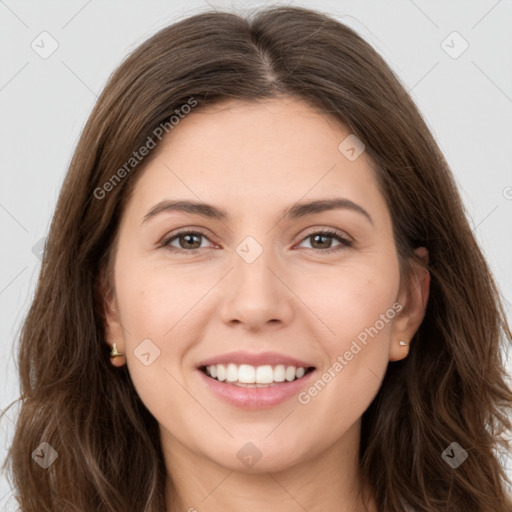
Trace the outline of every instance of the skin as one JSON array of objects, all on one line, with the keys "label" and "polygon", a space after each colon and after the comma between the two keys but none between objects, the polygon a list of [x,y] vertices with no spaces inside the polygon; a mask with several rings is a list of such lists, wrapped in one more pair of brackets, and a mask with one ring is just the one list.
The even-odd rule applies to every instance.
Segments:
[{"label": "skin", "polygon": [[[140,398],[158,421],[168,476],[166,487],[167,511],[188,510],[224,511],[229,510],[261,511],[278,506],[281,512],[337,510],[364,511],[358,492],[367,488],[359,478],[357,462],[361,417],[377,393],[389,362],[405,358],[410,347],[399,345],[400,340],[410,341],[424,317],[431,277],[424,268],[416,265],[411,282],[401,282],[390,213],[378,188],[371,161],[365,152],[351,162],[337,148],[350,132],[340,124],[316,112],[301,100],[284,97],[250,104],[232,101],[188,114],[174,129],[143,173],[122,217],[112,267],[113,293],[107,296],[106,341],[127,356],[110,359],[115,367],[126,363]],[[196,367],[200,360],[235,350],[274,351],[314,363],[320,377],[367,327],[372,326],[396,302],[403,307],[308,404],[301,404],[296,396],[270,409],[247,411],[223,402],[204,386]],[[281,210],[299,201],[345,197],[366,209],[374,224],[363,215],[347,208],[327,211],[292,220],[282,219]],[[142,223],[147,212],[164,198],[201,201],[224,208],[231,217],[223,221],[181,212],[163,212]],[[254,238],[264,250],[250,265],[235,250],[248,235]],[[161,353],[146,367],[133,352],[148,337]],[[236,455],[249,440],[263,455],[253,467],[246,467]],[[171,244],[179,253],[158,244],[170,235],[184,230],[202,231],[204,238],[174,238]],[[331,227],[354,243],[348,248],[334,238],[316,239],[310,235]],[[371,496],[369,510],[378,511]],[[426,249],[416,251],[426,259]]]}]

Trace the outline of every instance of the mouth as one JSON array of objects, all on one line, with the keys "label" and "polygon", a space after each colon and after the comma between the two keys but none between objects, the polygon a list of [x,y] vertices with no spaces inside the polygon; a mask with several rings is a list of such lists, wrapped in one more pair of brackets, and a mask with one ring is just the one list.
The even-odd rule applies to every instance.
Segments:
[{"label": "mouth", "polygon": [[255,366],[247,364],[241,364],[230,363],[226,364],[217,364],[200,366],[199,370],[212,380],[240,387],[253,388],[272,387],[300,380],[315,370],[314,366],[297,366],[280,364]]}]

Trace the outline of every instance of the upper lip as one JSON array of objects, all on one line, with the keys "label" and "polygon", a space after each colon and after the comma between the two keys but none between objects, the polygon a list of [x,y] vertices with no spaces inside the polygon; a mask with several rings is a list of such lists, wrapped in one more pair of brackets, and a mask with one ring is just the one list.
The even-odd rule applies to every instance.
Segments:
[{"label": "upper lip", "polygon": [[255,366],[269,365],[273,366],[281,364],[287,366],[303,367],[306,368],[313,367],[313,365],[307,362],[286,355],[273,352],[266,352],[254,353],[241,351],[237,351],[214,356],[199,363],[198,368],[219,364],[226,364],[231,363],[239,365],[244,364]]}]

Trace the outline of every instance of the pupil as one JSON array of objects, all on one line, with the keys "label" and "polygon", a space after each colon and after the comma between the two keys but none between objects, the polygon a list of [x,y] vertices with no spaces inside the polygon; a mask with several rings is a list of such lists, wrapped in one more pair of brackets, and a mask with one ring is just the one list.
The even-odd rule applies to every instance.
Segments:
[{"label": "pupil", "polygon": [[[331,244],[325,241],[325,240],[330,238],[330,236],[321,234],[316,234],[318,235],[313,235],[313,240],[314,238],[315,243],[319,243],[319,244],[324,246],[326,245],[328,249],[330,245]],[[199,236],[194,234],[190,234],[188,235],[184,235],[182,238],[186,240],[186,245],[192,244],[193,246],[194,242],[194,237],[196,240],[196,244],[199,237]],[[321,239],[324,239],[324,242],[322,243]]]},{"label": "pupil", "polygon": [[192,243],[192,244],[194,243],[192,239],[192,242],[191,239],[196,238],[197,240],[198,236],[199,235],[192,234],[190,235],[185,235],[182,237],[186,240],[186,244]]},{"label": "pupil", "polygon": [[[315,242],[319,239],[321,238],[326,239],[330,238],[328,237],[330,236],[319,234],[318,235],[314,235],[314,237],[313,237],[315,241]],[[327,244],[327,246],[328,248],[330,244]]]}]

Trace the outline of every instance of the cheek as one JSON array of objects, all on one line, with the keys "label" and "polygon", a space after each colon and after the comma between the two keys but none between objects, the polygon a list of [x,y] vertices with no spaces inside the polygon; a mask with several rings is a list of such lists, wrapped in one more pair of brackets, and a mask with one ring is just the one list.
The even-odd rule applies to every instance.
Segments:
[{"label": "cheek", "polygon": [[[124,295],[120,306],[126,326],[124,334],[126,349],[128,371],[139,398],[160,424],[166,425],[174,432],[186,433],[182,419],[177,419],[174,411],[184,411],[190,407],[191,398],[184,388],[186,384],[183,373],[182,362],[194,339],[192,322],[194,318],[190,311],[192,305],[198,301],[186,296],[193,293],[185,287],[171,287],[167,281],[150,273],[139,273],[135,278],[127,280],[120,290]],[[193,422],[189,418],[185,423]]]},{"label": "cheek", "polygon": [[[153,404],[151,409],[155,410],[155,405],[165,403],[166,409],[171,403],[178,403],[182,393],[182,389],[179,384],[186,381],[191,349],[201,340],[205,322],[211,317],[212,307],[208,301],[208,292],[222,276],[223,270],[218,268],[199,271],[197,265],[174,265],[164,258],[157,260],[138,255],[133,256],[125,249],[116,262],[116,293],[126,349],[127,365],[137,391],[146,405]],[[158,389],[164,389],[165,393],[154,393]],[[185,394],[182,400],[191,400]]]},{"label": "cheek", "polygon": [[381,257],[380,260],[341,266],[323,274],[317,272],[315,276],[300,277],[300,289],[310,310],[321,320],[320,327],[325,352],[334,358],[350,349],[351,341],[358,339],[363,343],[367,339],[388,337],[396,312],[393,308],[399,289],[399,270],[398,263],[391,252],[388,258]]},{"label": "cheek", "polygon": [[[182,330],[184,325],[189,325],[193,314],[194,305],[198,303],[208,289],[207,282],[204,278],[202,283],[191,281],[189,273],[173,269],[131,264],[129,261],[119,273],[116,287],[121,318],[126,329],[130,334],[127,341],[132,345],[141,337],[155,338],[155,343],[166,344],[176,331]],[[173,346],[176,347],[176,337],[174,335]]]},{"label": "cheek", "polygon": [[[389,349],[393,323],[399,307],[395,301],[399,287],[399,273],[398,262],[394,266],[392,257],[384,269],[384,263],[343,269],[322,282],[317,280],[308,297],[315,305],[315,312],[324,325],[319,324],[323,334],[318,337],[325,360],[316,381],[299,398],[299,402],[309,408],[312,414],[322,418],[327,413],[338,425],[353,421],[364,412],[379,389],[389,361]],[[329,411],[322,410],[327,407],[333,409]]]}]

